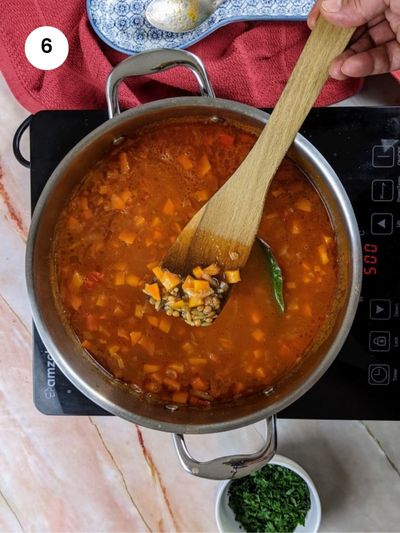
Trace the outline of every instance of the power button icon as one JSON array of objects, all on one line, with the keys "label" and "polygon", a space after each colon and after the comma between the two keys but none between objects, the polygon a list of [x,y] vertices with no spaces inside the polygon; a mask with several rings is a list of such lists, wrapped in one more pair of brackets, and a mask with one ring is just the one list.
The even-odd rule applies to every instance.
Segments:
[{"label": "power button icon", "polygon": [[386,364],[371,364],[368,368],[368,383],[371,385],[390,385],[390,366]]}]

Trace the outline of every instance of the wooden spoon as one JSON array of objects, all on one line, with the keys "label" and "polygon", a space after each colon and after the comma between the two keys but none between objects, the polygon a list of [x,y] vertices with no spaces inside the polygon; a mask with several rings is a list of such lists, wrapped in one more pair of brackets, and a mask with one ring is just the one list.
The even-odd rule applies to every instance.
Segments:
[{"label": "wooden spoon", "polygon": [[277,170],[327,79],[329,66],[332,60],[346,48],[355,28],[341,28],[330,24],[324,18],[319,17],[287,84],[267,124],[256,143],[246,158],[231,177],[195,215],[183,230],[164,258],[163,266],[173,272],[183,276],[191,272],[195,266],[209,264],[216,262],[226,269],[242,268],[246,262],[254,242],[260,221],[268,188]]}]

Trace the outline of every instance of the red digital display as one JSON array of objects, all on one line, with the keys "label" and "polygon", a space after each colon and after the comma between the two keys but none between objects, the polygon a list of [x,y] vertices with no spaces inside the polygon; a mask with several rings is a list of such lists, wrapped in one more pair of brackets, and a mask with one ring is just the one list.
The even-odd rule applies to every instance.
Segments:
[{"label": "red digital display", "polygon": [[377,268],[378,260],[377,256],[378,250],[378,246],[375,244],[366,243],[363,247],[363,259],[364,267],[363,271],[365,276],[372,275],[377,275]]}]

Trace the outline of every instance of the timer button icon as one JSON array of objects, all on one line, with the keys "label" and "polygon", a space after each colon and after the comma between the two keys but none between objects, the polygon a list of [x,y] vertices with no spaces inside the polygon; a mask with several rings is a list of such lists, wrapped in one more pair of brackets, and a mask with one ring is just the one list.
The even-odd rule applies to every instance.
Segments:
[{"label": "timer button icon", "polygon": [[368,383],[371,385],[390,385],[390,366],[385,364],[371,364],[368,368]]}]

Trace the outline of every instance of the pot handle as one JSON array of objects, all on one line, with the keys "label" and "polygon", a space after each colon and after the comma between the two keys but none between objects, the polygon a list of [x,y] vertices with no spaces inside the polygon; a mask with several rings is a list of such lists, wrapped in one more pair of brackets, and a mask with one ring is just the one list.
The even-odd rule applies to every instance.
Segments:
[{"label": "pot handle", "polygon": [[185,67],[192,71],[199,85],[202,96],[216,97],[209,80],[202,61],[190,52],[176,49],[156,49],[141,53],[135,56],[129,57],[117,65],[112,71],[108,77],[106,85],[106,95],[109,118],[111,119],[115,115],[120,113],[118,98],[118,89],[119,85],[125,78],[133,76],[138,76],[160,72],[174,67],[181,66]]},{"label": "pot handle", "polygon": [[187,448],[183,434],[173,434],[174,443],[178,457],[183,468],[189,473],[196,476],[208,479],[221,480],[236,478],[240,478],[248,475],[255,470],[258,470],[269,462],[275,454],[277,445],[276,422],[276,417],[273,416],[266,419],[266,429],[267,433],[265,442],[262,448],[254,454],[225,456],[204,462],[199,462],[192,457]]}]

